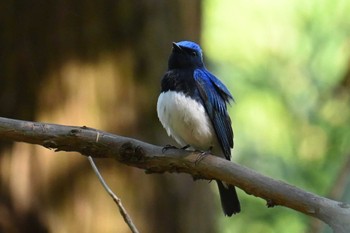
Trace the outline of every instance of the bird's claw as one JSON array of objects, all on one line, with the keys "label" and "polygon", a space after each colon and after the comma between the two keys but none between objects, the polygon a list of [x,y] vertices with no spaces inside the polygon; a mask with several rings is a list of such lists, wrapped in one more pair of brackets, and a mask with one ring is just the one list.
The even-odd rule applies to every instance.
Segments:
[{"label": "bird's claw", "polygon": [[162,154],[163,153],[168,150],[171,149],[180,149],[185,150],[191,146],[189,145],[187,145],[183,147],[179,148],[175,146],[168,144],[164,146],[162,150]]},{"label": "bird's claw", "polygon": [[207,156],[211,154],[212,147],[207,151],[197,151],[199,152],[197,157],[195,161],[195,165],[196,165],[201,161]]},{"label": "bird's claw", "polygon": [[201,152],[199,153],[198,154],[198,155],[195,161],[195,165],[196,165],[201,161],[208,155],[211,153],[205,152]]},{"label": "bird's claw", "polygon": [[162,149],[162,153],[163,153],[170,149],[179,149],[177,147],[169,144],[165,145]]}]

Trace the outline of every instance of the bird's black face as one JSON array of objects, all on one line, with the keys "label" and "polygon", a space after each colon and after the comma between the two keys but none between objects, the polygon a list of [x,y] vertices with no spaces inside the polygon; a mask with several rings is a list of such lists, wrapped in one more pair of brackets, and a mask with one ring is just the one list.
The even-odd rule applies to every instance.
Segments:
[{"label": "bird's black face", "polygon": [[190,68],[196,68],[203,67],[203,61],[201,51],[196,49],[191,48],[177,45],[176,43],[173,43],[173,46],[171,55],[170,55],[168,63],[169,69]]}]

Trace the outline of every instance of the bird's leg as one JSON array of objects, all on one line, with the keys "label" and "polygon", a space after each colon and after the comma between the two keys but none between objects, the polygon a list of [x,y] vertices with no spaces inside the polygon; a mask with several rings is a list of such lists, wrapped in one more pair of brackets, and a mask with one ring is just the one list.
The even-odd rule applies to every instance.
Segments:
[{"label": "bird's leg", "polygon": [[212,153],[212,147],[213,149],[212,145],[207,151],[197,151],[200,152],[197,157],[195,161],[195,163],[196,165],[207,156]]},{"label": "bird's leg", "polygon": [[187,145],[183,147],[179,148],[175,146],[168,144],[164,146],[162,150],[162,154],[163,153],[168,150],[171,149],[180,149],[185,150],[191,146],[189,145]]}]

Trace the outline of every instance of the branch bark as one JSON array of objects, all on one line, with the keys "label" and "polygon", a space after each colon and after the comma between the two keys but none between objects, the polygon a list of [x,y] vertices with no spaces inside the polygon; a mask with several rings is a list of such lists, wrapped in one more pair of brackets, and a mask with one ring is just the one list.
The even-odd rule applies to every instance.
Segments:
[{"label": "branch bark", "polygon": [[191,175],[196,179],[221,180],[238,187],[243,190],[248,194],[265,199],[269,208],[278,205],[287,207],[308,215],[319,219],[329,225],[335,233],[346,233],[350,232],[350,204],[339,202],[316,195],[280,181],[268,177],[258,173],[248,168],[215,156],[208,155],[197,163],[198,153],[186,151],[178,149],[170,149],[162,153],[163,148],[130,138],[123,137],[87,127],[66,126],[60,125],[16,120],[4,118],[0,118],[0,138],[4,140],[8,140],[41,145],[49,149],[53,149],[56,151],[76,151],[86,156],[90,156],[96,158],[113,158],[122,163],[143,169],[148,173],[179,172],[187,173]]}]

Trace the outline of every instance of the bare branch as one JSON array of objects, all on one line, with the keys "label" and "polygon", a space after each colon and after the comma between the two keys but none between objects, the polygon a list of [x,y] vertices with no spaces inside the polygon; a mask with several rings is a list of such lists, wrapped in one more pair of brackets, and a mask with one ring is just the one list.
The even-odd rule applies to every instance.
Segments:
[{"label": "bare branch", "polygon": [[132,232],[133,233],[139,233],[139,232],[136,227],[131,218],[124,207],[119,197],[118,198],[104,180],[100,173],[91,156],[88,156],[88,159],[94,171],[102,185],[107,192],[112,198],[115,203],[116,203],[121,214],[124,220],[127,224]]},{"label": "bare branch", "polygon": [[128,165],[144,169],[149,173],[156,172],[182,172],[187,173],[196,178],[221,180],[240,188],[249,194],[265,199],[270,207],[278,205],[284,206],[317,218],[325,222],[333,229],[335,233],[346,233],[350,232],[350,205],[345,203],[337,202],[305,191],[280,181],[278,181],[258,173],[250,169],[228,161],[215,156],[207,156],[197,164],[196,161],[198,153],[175,149],[170,149],[162,154],[162,147],[153,145],[133,139],[119,136],[86,127],[79,127],[40,123],[0,118],[0,137],[3,139],[41,145],[47,148],[55,149],[55,151],[76,151],[86,156],[110,158],[114,158],[120,162]]}]

